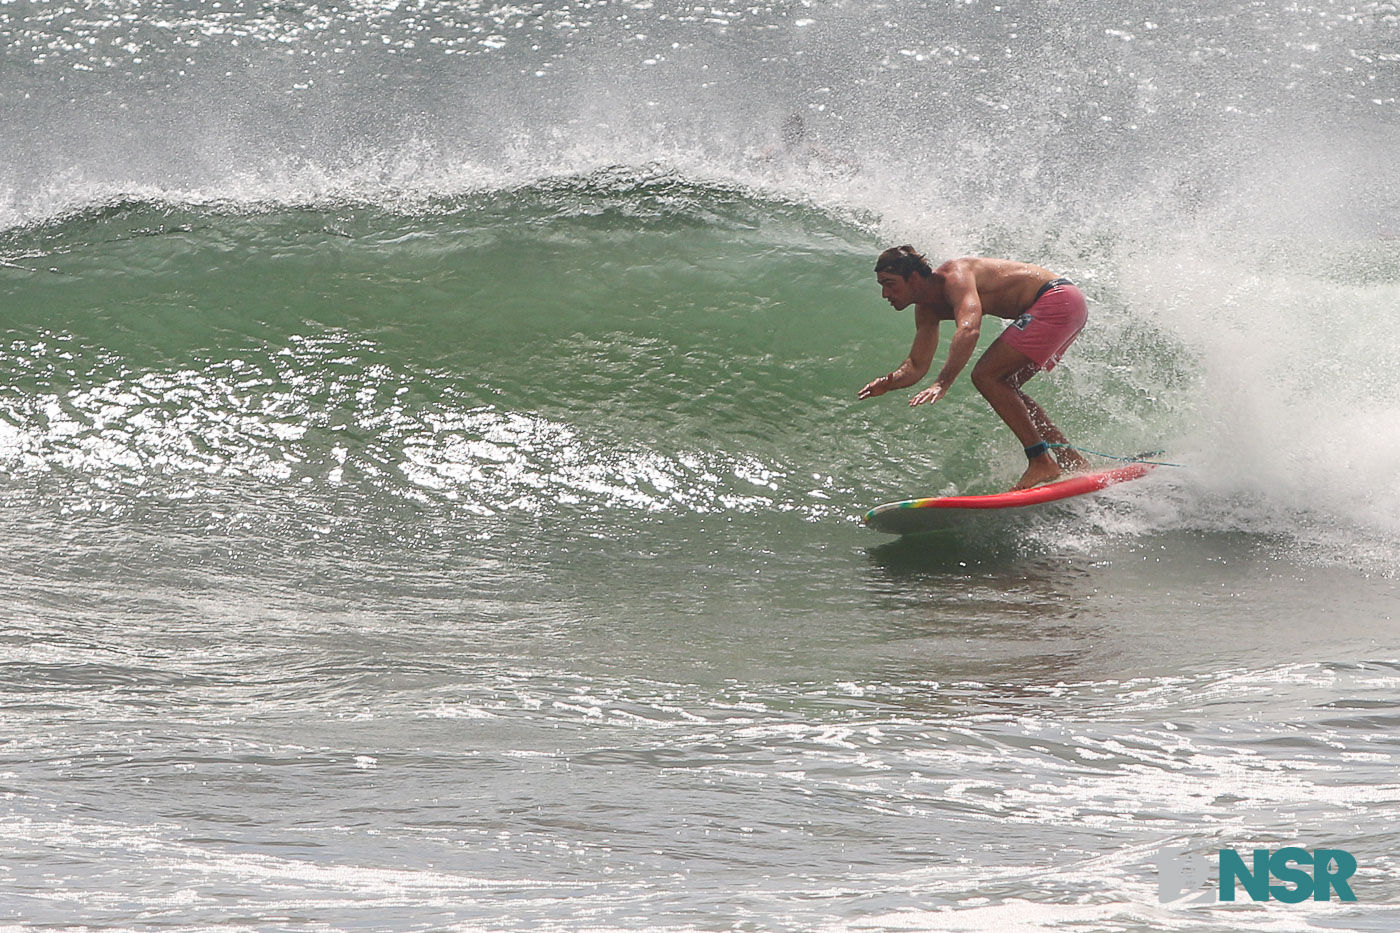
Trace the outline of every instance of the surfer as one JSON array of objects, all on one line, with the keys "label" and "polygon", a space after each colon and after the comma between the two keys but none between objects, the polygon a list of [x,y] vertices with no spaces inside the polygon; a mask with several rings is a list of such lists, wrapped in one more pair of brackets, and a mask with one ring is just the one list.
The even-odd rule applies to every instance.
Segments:
[{"label": "surfer", "polygon": [[1087,310],[1084,295],[1072,282],[1036,265],[994,258],[962,258],[950,260],[935,269],[910,245],[887,249],[879,255],[875,269],[883,297],[899,311],[914,303],[916,333],[909,356],[897,369],[866,384],[857,395],[862,400],[919,383],[931,367],[942,320],[956,322],[946,361],[933,384],[911,397],[911,407],[940,400],[970,359],[978,341],[982,316],[990,314],[1011,322],[974,365],[971,376],[974,385],[1023,444],[1029,467],[1012,489],[1024,489],[1057,479],[1063,470],[1081,470],[1090,464],[1077,452],[1065,446],[1067,440],[1037,403],[1021,389],[1036,372],[1052,369],[1085,324]]}]

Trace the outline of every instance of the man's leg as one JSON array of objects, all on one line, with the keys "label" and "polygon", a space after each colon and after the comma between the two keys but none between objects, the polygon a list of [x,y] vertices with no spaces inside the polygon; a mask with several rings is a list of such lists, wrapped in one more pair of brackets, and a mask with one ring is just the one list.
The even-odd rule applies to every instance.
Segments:
[{"label": "man's leg", "polygon": [[[975,365],[971,377],[974,384],[1025,447],[1030,447],[1044,440],[1053,443],[1066,443],[1064,436],[1053,424],[1038,405],[1019,389],[1038,369],[1031,359],[999,338],[992,344]],[[1062,473],[1055,459],[1047,452],[1030,459],[1026,471],[1012,489],[1023,489],[1056,479]]]},{"label": "man's leg", "polygon": [[1068,446],[1068,439],[1053,423],[1041,407],[1029,396],[1019,388],[1040,370],[1032,363],[1014,373],[1011,378],[1011,383],[1018,393],[1042,439],[1054,445],[1066,445],[1056,447],[1051,451],[1061,470],[1076,471],[1088,469],[1091,465],[1079,452]]}]

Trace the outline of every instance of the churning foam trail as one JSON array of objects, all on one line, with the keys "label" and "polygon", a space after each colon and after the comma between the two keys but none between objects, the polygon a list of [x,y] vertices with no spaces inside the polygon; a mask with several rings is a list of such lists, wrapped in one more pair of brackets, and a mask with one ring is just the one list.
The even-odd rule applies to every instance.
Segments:
[{"label": "churning foam trail", "polygon": [[1125,281],[1124,299],[1136,313],[1151,316],[1189,349],[1199,380],[1183,390],[1197,394],[1195,423],[1181,440],[1194,468],[1191,483],[1201,493],[1199,518],[1220,528],[1292,533],[1307,541],[1334,545],[1351,533],[1363,547],[1400,544],[1400,433],[1400,408],[1391,389],[1399,377],[1400,331],[1382,324],[1400,302],[1400,277],[1384,273],[1386,263],[1397,269],[1395,249],[1376,241],[1315,245],[1301,239],[1281,244],[1256,238],[1213,250],[1190,249],[1135,256],[1120,271]]}]

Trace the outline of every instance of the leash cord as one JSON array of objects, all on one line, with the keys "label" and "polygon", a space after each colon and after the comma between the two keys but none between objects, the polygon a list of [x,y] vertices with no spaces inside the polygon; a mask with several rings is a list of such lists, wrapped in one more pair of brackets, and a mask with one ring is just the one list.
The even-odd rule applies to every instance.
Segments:
[{"label": "leash cord", "polygon": [[1070,449],[1082,453],[1097,456],[1116,461],[1132,463],[1141,463],[1150,465],[1176,467],[1184,467],[1184,464],[1147,459],[1158,456],[1165,451],[1149,451],[1136,456],[1128,457],[1118,456],[1088,449],[1069,444],[1052,443],[1047,445],[1050,449]]}]

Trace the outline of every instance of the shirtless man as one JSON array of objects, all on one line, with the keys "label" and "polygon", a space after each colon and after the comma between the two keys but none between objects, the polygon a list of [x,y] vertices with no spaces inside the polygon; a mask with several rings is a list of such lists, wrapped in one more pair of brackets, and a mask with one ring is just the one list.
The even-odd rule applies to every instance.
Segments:
[{"label": "shirtless man", "polygon": [[975,364],[971,377],[974,385],[1022,442],[1029,465],[1013,489],[1027,488],[1057,479],[1063,470],[1085,469],[1089,463],[1072,448],[1049,446],[1068,443],[1038,404],[1020,389],[1037,371],[1052,369],[1085,324],[1087,310],[1084,296],[1074,284],[1039,266],[994,258],[964,258],[949,260],[935,270],[911,245],[884,250],[877,261],[876,274],[884,298],[899,311],[914,303],[916,332],[910,356],[893,372],[869,382],[857,395],[863,400],[918,383],[929,371],[937,345],[939,324],[946,319],[956,323],[946,361],[933,384],[912,397],[910,406],[936,402],[944,396],[977,347],[982,316],[989,314],[1012,321]]}]

